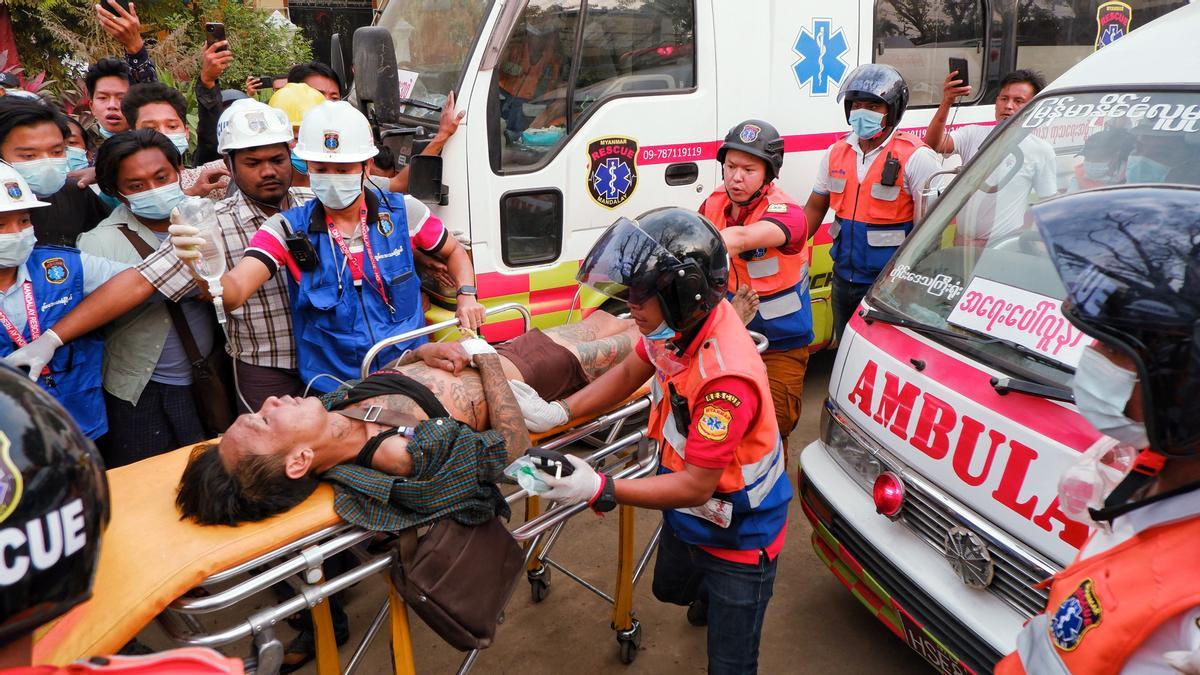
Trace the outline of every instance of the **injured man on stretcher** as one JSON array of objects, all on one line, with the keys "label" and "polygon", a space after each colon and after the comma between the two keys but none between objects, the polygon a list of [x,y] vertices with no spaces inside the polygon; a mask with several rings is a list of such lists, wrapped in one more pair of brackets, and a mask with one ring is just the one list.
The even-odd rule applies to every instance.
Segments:
[{"label": "injured man on stretcher", "polygon": [[[176,502],[183,516],[202,524],[234,524],[265,519],[299,504],[315,490],[319,476],[342,464],[364,466],[401,478],[414,474],[414,459],[426,460],[431,448],[409,448],[410,443],[444,443],[458,451],[507,451],[508,459],[521,455],[531,445],[525,420],[510,387],[529,388],[544,400],[557,401],[576,391],[629,355],[640,336],[635,323],[597,310],[581,322],[527,333],[495,347],[495,354],[480,340],[427,343],[368,377],[319,398],[268,398],[257,413],[240,415],[218,442],[196,446],[181,479]],[[451,418],[461,425],[439,425],[438,434],[421,433],[421,421]]]}]

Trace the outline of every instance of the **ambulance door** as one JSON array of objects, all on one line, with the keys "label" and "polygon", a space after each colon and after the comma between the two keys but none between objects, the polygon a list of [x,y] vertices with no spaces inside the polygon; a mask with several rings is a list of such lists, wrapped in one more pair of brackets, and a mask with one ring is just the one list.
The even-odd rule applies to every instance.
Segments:
[{"label": "ambulance door", "polygon": [[482,299],[527,301],[538,325],[554,325],[565,320],[577,287],[573,279],[580,260],[606,227],[620,216],[632,217],[666,204],[697,208],[712,186],[715,163],[701,159],[716,134],[710,18],[698,13],[694,0],[529,0],[509,21],[511,27],[496,46],[495,66],[481,71],[471,96],[470,203],[474,260]]}]

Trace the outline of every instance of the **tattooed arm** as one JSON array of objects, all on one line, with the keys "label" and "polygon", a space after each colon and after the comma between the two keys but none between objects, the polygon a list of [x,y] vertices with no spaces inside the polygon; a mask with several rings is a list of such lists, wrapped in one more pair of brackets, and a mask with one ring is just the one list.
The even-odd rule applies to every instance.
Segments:
[{"label": "tattooed arm", "polygon": [[622,333],[577,344],[574,348],[580,363],[589,381],[594,380],[617,364],[624,360],[633,350],[633,340],[629,331]]},{"label": "tattooed arm", "polygon": [[483,393],[488,405],[492,430],[498,431],[505,439],[509,457],[514,458],[524,454],[531,445],[530,439],[523,415],[504,373],[499,356],[495,354],[477,354],[474,358],[482,383]]}]

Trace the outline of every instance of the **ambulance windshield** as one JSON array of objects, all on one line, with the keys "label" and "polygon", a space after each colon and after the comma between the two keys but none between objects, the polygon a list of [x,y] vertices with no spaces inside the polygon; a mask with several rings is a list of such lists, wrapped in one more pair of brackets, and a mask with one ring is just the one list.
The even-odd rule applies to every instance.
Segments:
[{"label": "ambulance windshield", "polygon": [[[1018,375],[1066,385],[1084,347],[1092,341],[1063,318],[1060,304],[1066,293],[1032,221],[1029,205],[1054,196],[1117,184],[1150,183],[1200,184],[1200,92],[1097,92],[1048,97],[1030,104],[1006,127],[996,134],[939,198],[935,185],[925,196],[938,202],[882,274],[869,300],[914,321],[963,335],[963,340],[947,339],[999,369]],[[1000,341],[978,341],[977,336],[997,337]]]},{"label": "ambulance windshield", "polygon": [[463,67],[486,15],[490,0],[391,0],[385,6],[376,24],[389,30],[394,44],[399,75],[400,99],[409,103],[401,108],[404,114],[414,117],[436,120],[449,92],[457,87]]}]

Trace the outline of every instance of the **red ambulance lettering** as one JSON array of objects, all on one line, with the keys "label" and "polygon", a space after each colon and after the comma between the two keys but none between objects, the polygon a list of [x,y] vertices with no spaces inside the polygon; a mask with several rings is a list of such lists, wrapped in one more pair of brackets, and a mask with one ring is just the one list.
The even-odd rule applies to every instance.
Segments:
[{"label": "red ambulance lettering", "polygon": [[[996,455],[1001,448],[1007,446],[1007,459],[997,469],[1000,473],[992,498],[1047,532],[1052,532],[1054,520],[1061,524],[1060,539],[1078,549],[1087,537],[1088,527],[1064,517],[1055,498],[1038,514],[1039,500],[1037,495],[1022,496],[1022,489],[1039,452],[966,414],[959,414],[951,404],[928,392],[923,392],[916,383],[906,382],[896,373],[883,371],[878,402],[875,395],[880,370],[876,362],[868,359],[846,400],[885,431],[937,461],[949,460],[954,474],[968,486],[979,487],[992,477]],[[980,468],[972,473],[972,467],[981,464],[975,460],[977,452],[986,452]]]}]

